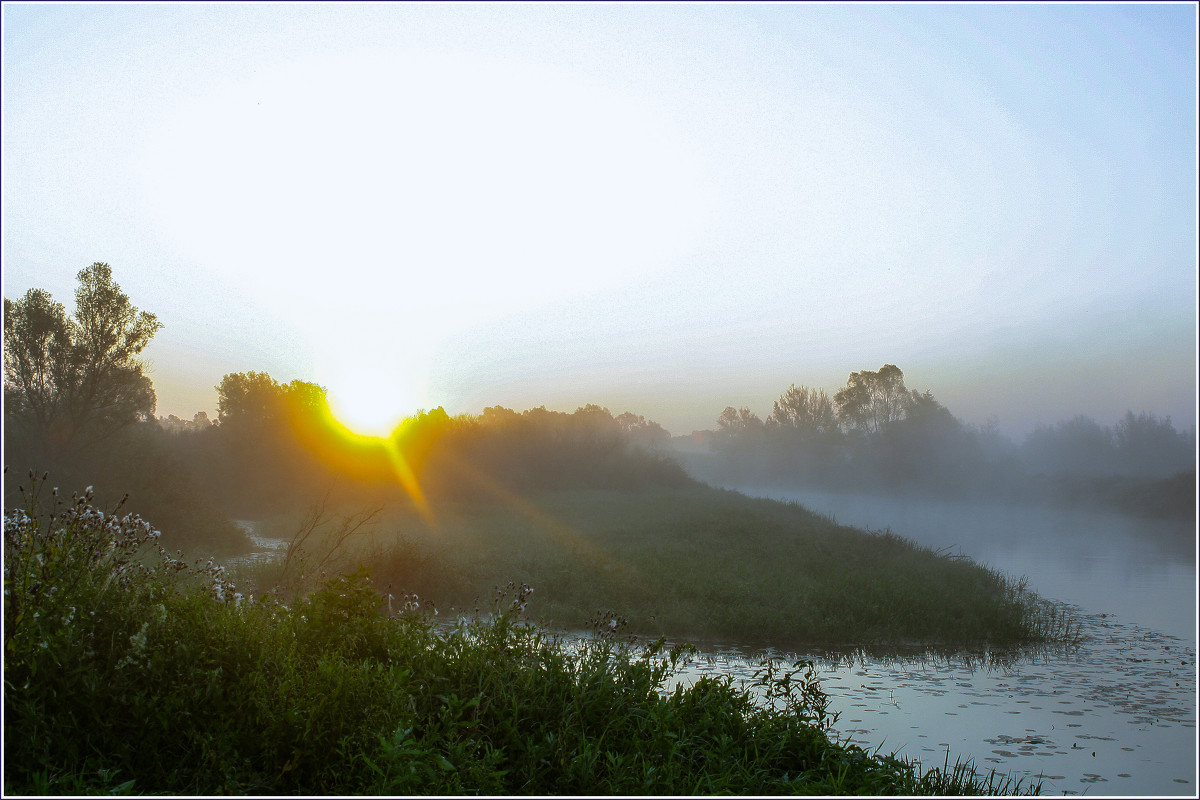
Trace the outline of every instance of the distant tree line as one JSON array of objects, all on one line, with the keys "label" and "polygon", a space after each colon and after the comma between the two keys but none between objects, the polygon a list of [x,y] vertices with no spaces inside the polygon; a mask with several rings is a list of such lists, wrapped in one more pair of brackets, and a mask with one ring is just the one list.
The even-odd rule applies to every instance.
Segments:
[{"label": "distant tree line", "polygon": [[[521,412],[496,406],[475,415],[449,416],[441,407],[414,415],[384,439],[356,436],[331,416],[324,388],[306,381],[279,382],[263,372],[227,373],[218,386],[218,419],[199,411],[191,420],[155,417],[156,395],[140,355],[161,325],[153,314],[137,310],[117,285],[107,264],[97,263],[79,272],[73,314],[39,288],[14,301],[4,299],[4,449],[6,506],[27,470],[49,471],[62,487],[94,486],[98,502],[113,503],[129,492],[128,509],[155,521],[178,544],[203,540],[218,546],[243,541],[230,521],[300,508],[332,490],[357,499],[381,500],[420,491],[425,500],[469,501],[501,494],[568,489],[618,489],[685,485],[692,480],[669,448],[671,437],[659,424],[629,412],[617,415],[590,403],[569,414],[540,407]],[[711,458],[687,462],[690,474],[713,481],[1012,498],[1098,502],[1149,515],[1195,511],[1195,432],[1178,433],[1167,418],[1129,412],[1110,429],[1084,416],[1035,431],[1019,446],[999,434],[994,423],[981,427],[962,423],[929,392],[910,391],[898,366],[888,364],[878,370],[856,372],[831,396],[823,389],[792,385],[779,398],[764,421],[748,408],[726,408],[718,418]]]},{"label": "distant tree line", "polygon": [[1195,431],[1177,432],[1169,418],[1129,411],[1110,429],[1083,415],[1053,426],[1039,425],[1019,446],[999,433],[994,419],[982,427],[958,419],[928,391],[908,390],[899,367],[888,364],[875,371],[851,372],[846,385],[831,396],[823,389],[793,384],[780,396],[765,420],[748,408],[724,408],[710,442],[716,458],[690,460],[688,466],[707,480],[862,491],[884,490],[978,498],[1055,500],[1065,498],[1074,503],[1118,504],[1140,513],[1174,515],[1193,513],[1195,472]]},{"label": "distant tree line", "polygon": [[486,407],[481,414],[450,416],[441,407],[407,418],[386,438],[362,437],[346,429],[330,414],[324,388],[300,380],[281,385],[262,373],[227,374],[218,387],[219,422],[206,431],[192,431],[193,446],[209,451],[195,453],[197,462],[223,464],[224,496],[240,499],[245,506],[288,505],[300,493],[311,493],[339,482],[347,491],[396,492],[399,481],[414,480],[424,495],[436,499],[480,498],[498,490],[526,492],[575,488],[633,489],[653,485],[681,485],[690,481],[680,466],[664,452],[671,438],[658,424],[627,412],[614,417],[608,409],[589,404],[569,414],[540,407],[521,412],[501,407]]}]

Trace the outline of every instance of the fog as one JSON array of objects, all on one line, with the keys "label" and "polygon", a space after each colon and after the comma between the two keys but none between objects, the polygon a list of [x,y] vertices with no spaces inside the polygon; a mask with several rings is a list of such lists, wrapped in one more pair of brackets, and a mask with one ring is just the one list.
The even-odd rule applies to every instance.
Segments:
[{"label": "fog", "polygon": [[1080,413],[1050,425],[1039,425],[1020,440],[1001,433],[994,421],[981,426],[962,421],[927,388],[923,393],[907,388],[901,368],[888,364],[878,369],[853,372],[843,388],[834,391],[793,385],[781,394],[764,418],[749,407],[725,407],[713,429],[673,438],[674,449],[693,475],[716,484],[763,486],[785,491],[816,490],[1076,508],[1091,511],[1113,511],[1146,518],[1187,520],[1195,516],[1196,427],[1178,430],[1170,417],[1130,409],[1109,425]]},{"label": "fog", "polygon": [[[1186,4],[1074,4],[3,3],[0,217],[4,319],[5,566],[23,563],[37,588],[49,584],[43,553],[122,608],[113,583],[53,537],[77,537],[56,509],[86,514],[98,557],[119,514],[169,552],[228,564],[262,545],[250,528],[290,540],[283,566],[259,561],[244,585],[301,598],[334,573],[369,567],[373,582],[463,610],[497,581],[535,582],[548,617],[578,624],[605,607],[630,616],[640,633],[847,642],[1010,642],[1072,637],[1064,614],[1048,629],[1025,612],[1052,613],[991,573],[822,520],[881,529],[1027,577],[1042,595],[1179,635],[1194,649],[1196,482],[1196,7]],[[58,607],[24,615],[6,594],[6,709],[24,713],[5,761],[29,772],[31,793],[171,790],[91,757],[98,745],[135,746],[139,737],[78,738],[85,718],[110,731],[107,674],[71,666],[100,651],[140,714],[162,700],[120,649],[145,640],[140,598],[111,629],[109,608],[54,588],[32,598]],[[120,730],[159,729],[164,743],[233,771],[190,790],[329,788],[359,794],[373,784],[313,781],[335,749],[358,769],[376,763],[354,748],[294,747],[250,714],[231,739],[253,748],[224,760],[218,735],[187,739],[189,720],[157,714]],[[180,624],[143,666],[194,692],[195,710],[219,713],[204,677],[186,642],[220,649],[205,625]],[[818,511],[738,496],[715,486],[799,502]],[[379,528],[352,547],[341,547],[369,519]],[[360,722],[359,702],[350,713],[301,717]],[[10,660],[45,683],[10,679]],[[254,691],[288,685],[264,670]],[[281,705],[266,692],[242,711]],[[18,619],[28,649],[8,647]],[[461,791],[505,794],[482,782]],[[520,740],[524,719],[502,726]]]},{"label": "fog", "polygon": [[1195,636],[1196,544],[1194,524],[1190,521],[1139,519],[1120,514],[1049,507],[802,490],[784,491],[761,486],[728,486],[747,494],[800,503],[811,509],[831,516],[840,523],[875,530],[889,530],[931,548],[966,557],[1009,574],[1027,577],[1032,588],[1044,597],[1076,605],[1088,613],[1115,616],[1120,622],[1133,623],[1188,640]]},{"label": "fog", "polygon": [[1178,430],[1169,417],[1128,410],[1110,425],[1079,413],[1050,425],[1039,425],[1019,440],[1002,434],[994,424],[978,426],[960,420],[929,391],[910,391],[898,366],[852,373],[844,388],[834,392],[794,385],[780,395],[764,419],[748,407],[726,407],[713,429],[671,439],[673,452],[691,475],[712,484],[757,496],[794,501],[848,525],[897,533],[936,550],[966,557],[1028,580],[1041,595],[1187,638],[1195,634],[1196,428]]}]

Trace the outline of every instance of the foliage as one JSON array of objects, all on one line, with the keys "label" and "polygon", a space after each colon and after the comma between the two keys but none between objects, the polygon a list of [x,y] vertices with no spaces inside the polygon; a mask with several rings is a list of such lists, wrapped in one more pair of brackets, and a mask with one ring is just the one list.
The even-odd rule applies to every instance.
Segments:
[{"label": "foliage", "polygon": [[851,372],[846,386],[834,395],[839,420],[844,427],[868,434],[878,434],[889,425],[901,419],[909,403],[910,397],[904,385],[902,370],[888,363],[876,371]]},{"label": "foliage", "polygon": [[432,495],[446,498],[494,497],[497,487],[520,492],[582,488],[633,490],[667,485],[680,486],[691,483],[678,464],[649,445],[662,439],[655,434],[656,423],[630,422],[631,414],[616,418],[605,408],[589,404],[569,414],[540,407],[520,413],[501,407],[486,408],[479,417],[461,416],[445,420],[445,434],[431,454],[422,481]]},{"label": "foliage", "polygon": [[662,449],[670,443],[670,434],[656,422],[652,420],[648,421],[641,415],[636,415],[631,412],[624,412],[613,419],[632,445],[646,449]]},{"label": "foliage", "polygon": [[30,289],[20,301],[4,300],[5,419],[31,429],[43,448],[54,454],[76,445],[98,441],[139,420],[149,419],[155,407],[155,393],[138,357],[161,326],[153,314],[138,311],[113,280],[110,266],[98,262],[79,272],[74,315],[67,317],[64,308],[41,289]]},{"label": "foliage", "polygon": [[1113,431],[1113,445],[1119,462],[1126,473],[1166,479],[1179,471],[1179,466],[1195,455],[1195,440],[1177,432],[1172,425],[1170,417],[1160,418],[1153,414],[1143,412],[1135,416],[1130,409],[1115,425]]},{"label": "foliage", "polygon": [[765,440],[765,426],[762,420],[747,407],[737,408],[730,406],[724,409],[718,420],[718,428],[714,441],[719,448],[730,450],[745,450],[759,445]]},{"label": "foliage", "polygon": [[773,425],[807,435],[828,435],[838,432],[838,423],[833,402],[823,389],[811,389],[805,385],[797,387],[794,383],[773,405],[772,412],[767,421],[768,426]]},{"label": "foliage", "polygon": [[168,562],[131,570],[154,537],[139,520],[114,520],[78,497],[68,509],[39,514],[34,506],[5,517],[5,794],[163,793],[172,794],[817,794],[1006,793],[1020,788],[960,769],[928,771],[830,739],[826,698],[806,665],[765,664],[757,687],[737,688],[728,677],[683,685],[672,679],[685,648],[643,647],[607,639],[566,642],[523,620],[520,610],[530,597],[526,586],[498,591],[488,617],[464,618],[448,629],[418,608],[387,616],[382,599],[362,572],[339,577],[289,606],[271,597],[239,598],[213,569],[187,570]]}]

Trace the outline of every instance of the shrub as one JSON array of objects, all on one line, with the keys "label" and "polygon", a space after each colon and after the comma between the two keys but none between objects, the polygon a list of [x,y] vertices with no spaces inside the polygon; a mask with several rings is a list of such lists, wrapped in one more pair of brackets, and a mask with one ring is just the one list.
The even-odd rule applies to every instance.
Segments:
[{"label": "shrub", "polygon": [[642,647],[609,635],[573,644],[524,621],[531,588],[513,583],[495,594],[490,614],[439,626],[423,605],[407,597],[393,617],[363,570],[332,579],[304,598],[241,597],[213,564],[188,565],[157,547],[157,531],[136,517],[100,512],[85,493],[66,504],[52,491],[46,511],[38,512],[37,496],[45,484],[31,479],[26,506],[5,515],[5,793],[339,794],[926,793],[1003,793],[1018,787],[978,783],[972,771],[930,772],[829,739],[828,703],[809,665],[767,662],[757,687],[738,688],[729,677],[670,687],[684,648]]}]

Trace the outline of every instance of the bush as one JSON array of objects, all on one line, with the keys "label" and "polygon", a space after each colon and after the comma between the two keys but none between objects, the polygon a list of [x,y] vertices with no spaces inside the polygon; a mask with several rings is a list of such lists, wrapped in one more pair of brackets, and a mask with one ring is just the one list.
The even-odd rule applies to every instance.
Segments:
[{"label": "bush", "polygon": [[157,547],[157,531],[138,518],[99,511],[85,493],[66,504],[52,491],[47,510],[38,512],[39,481],[30,481],[27,506],[5,515],[5,793],[337,794],[923,793],[1004,793],[1017,787],[979,783],[971,771],[930,772],[829,739],[828,703],[808,664],[766,663],[757,688],[736,688],[729,677],[668,688],[685,648],[640,647],[608,635],[571,645],[524,621],[531,590],[524,585],[498,590],[490,614],[439,627],[425,606],[408,601],[391,617],[363,570],[337,577],[290,605],[272,596],[242,598],[211,563],[188,566]]}]

